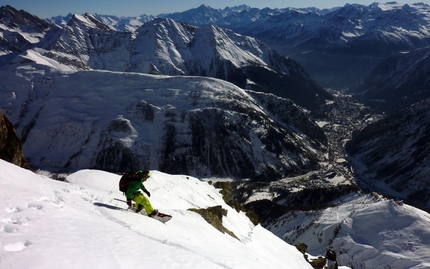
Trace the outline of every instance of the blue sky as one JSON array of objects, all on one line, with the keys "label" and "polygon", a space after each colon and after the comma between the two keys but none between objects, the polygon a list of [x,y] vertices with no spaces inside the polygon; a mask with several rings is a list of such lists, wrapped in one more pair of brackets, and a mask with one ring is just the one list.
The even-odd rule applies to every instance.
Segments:
[{"label": "blue sky", "polygon": [[[343,6],[347,3],[354,3],[368,5],[377,1],[373,0],[355,0],[351,1],[337,0],[246,0],[219,0],[215,1],[203,0],[0,0],[0,6],[10,5],[17,9],[22,9],[41,18],[47,18],[58,15],[66,15],[69,13],[75,13],[82,14],[86,12],[108,15],[129,16],[137,16],[142,14],[153,15],[157,15],[161,13],[170,13],[183,11],[200,6],[202,4],[218,9],[222,9],[228,6],[230,7],[245,4],[253,7],[262,8],[267,7],[274,8],[297,7],[308,7],[329,8],[339,6]],[[396,1],[400,3],[408,3],[423,2],[430,5],[430,0],[417,0],[413,2],[408,2]],[[379,1],[384,3],[389,1]]]}]

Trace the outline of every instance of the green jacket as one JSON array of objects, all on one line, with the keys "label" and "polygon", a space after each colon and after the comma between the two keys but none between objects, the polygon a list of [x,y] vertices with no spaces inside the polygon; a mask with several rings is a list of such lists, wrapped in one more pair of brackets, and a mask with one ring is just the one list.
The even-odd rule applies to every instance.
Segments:
[{"label": "green jacket", "polygon": [[139,181],[133,181],[129,183],[127,190],[125,193],[126,198],[128,199],[132,199],[135,194],[139,192],[140,188],[141,189],[145,192],[147,191],[144,185]]}]

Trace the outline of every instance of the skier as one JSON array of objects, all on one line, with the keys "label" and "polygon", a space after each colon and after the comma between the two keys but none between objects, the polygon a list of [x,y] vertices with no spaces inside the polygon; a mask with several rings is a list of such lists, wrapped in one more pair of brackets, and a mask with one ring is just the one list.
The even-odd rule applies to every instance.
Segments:
[{"label": "skier", "polygon": [[151,176],[148,170],[141,171],[140,170],[134,173],[127,173],[131,176],[137,176],[137,180],[131,180],[125,192],[125,195],[127,199],[127,205],[129,206],[129,210],[133,208],[132,203],[132,199],[135,203],[136,212],[140,212],[144,208],[148,216],[153,217],[158,214],[158,210],[154,210],[149,200],[140,190],[141,190],[150,198],[150,193],[145,187],[143,183]]}]

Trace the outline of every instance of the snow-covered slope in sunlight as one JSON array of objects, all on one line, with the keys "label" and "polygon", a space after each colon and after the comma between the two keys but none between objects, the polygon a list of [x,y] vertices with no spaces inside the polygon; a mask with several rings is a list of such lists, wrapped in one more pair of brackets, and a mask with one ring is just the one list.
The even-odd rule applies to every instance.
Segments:
[{"label": "snow-covered slope in sunlight", "polygon": [[428,213],[398,201],[384,198],[379,194],[354,194],[341,199],[333,206],[322,210],[308,211],[291,211],[276,220],[274,223],[265,227],[292,245],[300,241],[308,246],[307,252],[311,254],[321,253],[329,247],[336,252],[339,264],[361,269],[378,268],[430,268],[430,232],[429,227],[430,217]]},{"label": "snow-covered slope in sunlight", "polygon": [[[170,175],[151,170],[151,177],[145,185],[150,192],[152,204],[163,212],[173,215],[172,220],[165,224],[139,214],[118,210],[113,207],[125,207],[125,203],[115,200],[124,196],[117,190],[119,175],[96,170],[81,170],[65,178],[71,183],[56,181],[0,160],[0,268],[28,268],[29,263],[34,268],[130,268],[143,266],[147,268],[300,268],[312,268],[296,248],[286,243],[259,225],[255,226],[249,221],[243,212],[238,212],[226,205],[218,191],[212,185],[184,175]],[[238,239],[222,233],[206,222],[199,214],[186,209],[191,208],[203,208],[220,205],[229,212],[223,218],[223,225],[236,235]]]}]

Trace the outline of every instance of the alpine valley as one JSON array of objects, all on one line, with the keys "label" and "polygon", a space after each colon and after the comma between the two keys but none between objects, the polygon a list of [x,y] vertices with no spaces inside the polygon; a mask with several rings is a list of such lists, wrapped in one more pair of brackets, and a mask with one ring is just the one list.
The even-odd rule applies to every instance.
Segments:
[{"label": "alpine valley", "polygon": [[[260,225],[289,244],[294,245],[314,268],[430,268],[430,170],[428,156],[430,152],[430,93],[428,89],[430,29],[430,6],[422,3],[404,4],[389,2],[366,6],[351,4],[327,10],[308,9],[256,9],[245,5],[218,10],[205,5],[183,12],[156,16],[122,17],[85,13],[43,19],[8,5],[0,9],[0,157],[23,168],[2,165],[10,174],[25,175],[20,169],[30,168],[39,174],[88,185],[95,175],[106,175],[111,181],[117,179],[115,174],[137,169],[148,169],[160,177],[195,178],[197,183],[183,186],[190,198],[173,195],[179,201],[183,200],[198,208],[208,206],[192,203],[202,185],[214,182],[224,196],[223,207],[256,213],[260,221],[246,222],[246,226]],[[103,213],[108,220],[125,227],[132,227],[125,218]],[[0,231],[13,235],[9,221]],[[173,202],[169,202],[170,209],[179,213]],[[304,268],[297,262],[287,268]],[[0,221],[7,223],[9,210]],[[170,189],[158,182],[158,189]],[[104,200],[94,194],[93,201]],[[109,198],[115,194],[109,189]],[[198,249],[182,245],[186,249]]]}]

